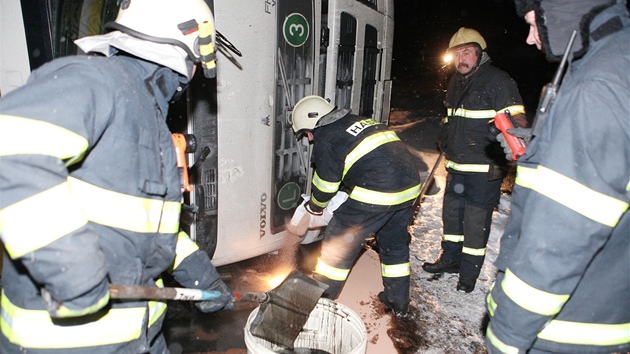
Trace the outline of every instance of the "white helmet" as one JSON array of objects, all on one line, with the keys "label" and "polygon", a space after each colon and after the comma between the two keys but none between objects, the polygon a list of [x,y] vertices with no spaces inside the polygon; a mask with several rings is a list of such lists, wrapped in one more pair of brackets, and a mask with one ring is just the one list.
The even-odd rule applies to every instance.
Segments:
[{"label": "white helmet", "polygon": [[294,132],[296,133],[302,130],[313,130],[320,118],[333,111],[335,107],[325,99],[319,96],[311,95],[302,98],[294,107],[292,115],[293,124],[292,125]]},{"label": "white helmet", "polygon": [[[202,62],[204,70],[204,75],[209,78],[215,77],[216,73],[215,50],[215,32],[213,14],[204,0],[122,0],[116,20],[105,25],[106,29],[119,31],[140,39],[156,43],[173,45],[184,50],[187,55],[184,59],[191,61],[185,64],[189,69],[189,79],[191,75],[194,63]],[[157,61],[152,58],[144,58],[153,61]],[[171,68],[177,71],[181,71],[176,68]]]}]

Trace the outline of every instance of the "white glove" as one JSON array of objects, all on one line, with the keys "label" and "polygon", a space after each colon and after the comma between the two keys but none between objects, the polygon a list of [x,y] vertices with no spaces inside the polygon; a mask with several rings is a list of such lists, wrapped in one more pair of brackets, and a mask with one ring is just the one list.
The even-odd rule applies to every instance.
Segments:
[{"label": "white glove", "polygon": [[309,199],[307,195],[302,195],[304,200],[296,209],[290,221],[286,226],[287,230],[293,234],[299,236],[303,236],[307,232],[311,219],[311,214],[307,211],[305,206]]},{"label": "white glove", "polygon": [[306,209],[306,204],[310,199],[310,197],[306,195],[302,195],[303,201],[296,209],[291,220],[286,226],[288,231],[299,236],[303,236],[308,229],[320,228],[326,226],[332,218],[334,211],[347,200],[348,194],[344,192],[338,192],[330,201],[326,208],[323,211],[321,215],[310,214]]}]

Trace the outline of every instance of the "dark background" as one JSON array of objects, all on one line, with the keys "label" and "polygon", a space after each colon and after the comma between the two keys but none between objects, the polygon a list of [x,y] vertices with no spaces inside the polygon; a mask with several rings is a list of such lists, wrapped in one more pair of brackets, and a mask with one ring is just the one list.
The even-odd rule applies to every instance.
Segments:
[{"label": "dark background", "polygon": [[532,118],[537,105],[541,88],[550,81],[558,64],[547,62],[542,53],[533,46],[527,45],[525,41],[530,27],[516,14],[513,0],[449,0],[441,1],[419,0],[396,0],[395,5],[395,27],[392,70],[393,88],[395,94],[409,94],[417,96],[420,105],[429,96],[435,98],[429,102],[442,101],[448,79],[454,72],[452,65],[444,65],[443,58],[451,37],[461,26],[472,28],[480,32],[487,43],[487,52],[492,60],[492,64],[506,71],[517,83],[528,113],[528,118]]}]

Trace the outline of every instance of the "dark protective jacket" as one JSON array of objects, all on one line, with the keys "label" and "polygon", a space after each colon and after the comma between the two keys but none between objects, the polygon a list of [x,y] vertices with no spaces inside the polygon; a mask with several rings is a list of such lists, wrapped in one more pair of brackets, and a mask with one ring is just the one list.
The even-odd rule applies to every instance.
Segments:
[{"label": "dark protective jacket", "polygon": [[[80,56],[57,59],[33,72],[26,85],[2,97],[0,101],[0,231],[5,250],[2,278],[2,352],[20,352],[21,347],[33,352],[145,353],[161,326],[166,303],[162,302],[108,300],[108,283],[153,286],[161,284],[160,274],[169,269],[183,286],[206,289],[218,276],[208,257],[184,234],[179,232],[181,185],[172,138],[165,121],[168,103],[179,84],[179,76],[169,69],[129,57],[115,56],[110,58]],[[62,306],[57,310],[47,307],[41,296],[42,288]],[[92,315],[79,316],[103,305],[103,309]],[[59,318],[51,321],[51,314]]]},{"label": "dark protective jacket", "polygon": [[449,82],[446,98],[447,117],[444,124],[448,126],[446,149],[447,168],[449,172],[468,173],[488,172],[489,165],[505,164],[504,154],[499,144],[489,140],[490,135],[487,123],[499,112],[509,110],[512,115],[524,114],[524,107],[516,84],[507,73],[491,65],[489,59],[481,64],[476,72],[466,77],[456,72]]},{"label": "dark protective jacket", "polygon": [[313,131],[314,141],[312,160],[315,166],[315,172],[312,183],[312,194],[308,206],[314,211],[320,211],[325,207],[341,186],[349,191],[349,198],[345,203],[359,209],[373,211],[395,210],[409,207],[418,195],[420,190],[420,180],[417,163],[397,135],[384,124],[352,114],[348,114],[334,122],[317,128]]},{"label": "dark protective jacket", "polygon": [[[500,273],[487,301],[491,320],[488,328],[486,343],[490,353],[517,353],[540,350],[557,353],[601,353],[624,352],[630,350],[630,218],[627,210],[630,203],[630,84],[630,31],[625,4],[618,4],[599,14],[590,25],[590,33],[600,33],[598,41],[592,38],[588,52],[570,66],[540,134],[529,145],[525,156],[520,158],[513,197],[511,218],[501,241],[501,251],[496,264]],[[622,27],[605,27],[618,20]]]}]

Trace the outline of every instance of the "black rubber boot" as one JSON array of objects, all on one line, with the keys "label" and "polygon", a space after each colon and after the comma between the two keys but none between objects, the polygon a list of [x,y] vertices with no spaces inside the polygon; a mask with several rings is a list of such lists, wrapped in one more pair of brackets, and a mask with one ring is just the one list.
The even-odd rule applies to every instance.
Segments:
[{"label": "black rubber boot", "polygon": [[457,262],[449,260],[444,260],[440,258],[431,263],[427,262],[422,264],[422,268],[426,271],[430,273],[459,273],[460,267],[460,262]]},{"label": "black rubber boot", "polygon": [[395,316],[399,318],[404,318],[408,316],[409,315],[408,310],[408,304],[400,305],[402,304],[395,304],[389,301],[385,293],[383,292],[379,292],[378,295],[379,300],[385,305],[386,312],[387,311],[392,311]]},{"label": "black rubber boot", "polygon": [[469,278],[460,276],[456,289],[461,292],[469,293],[473,291],[475,287],[476,281],[477,280],[473,278]]}]

